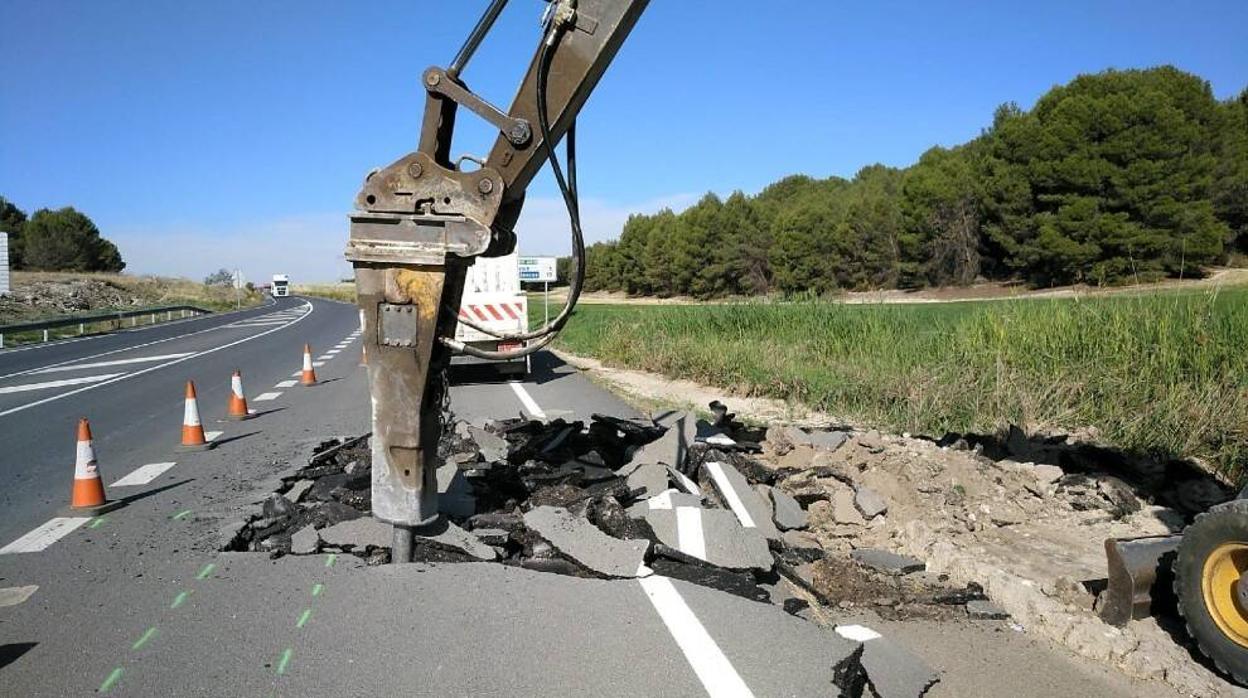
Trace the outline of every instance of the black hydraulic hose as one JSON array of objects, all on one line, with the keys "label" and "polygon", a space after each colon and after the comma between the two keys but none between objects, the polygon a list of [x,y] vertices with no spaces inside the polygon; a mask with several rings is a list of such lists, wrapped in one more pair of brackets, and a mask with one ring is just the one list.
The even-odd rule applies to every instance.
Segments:
[{"label": "black hydraulic hose", "polygon": [[585,260],[584,241],[579,209],[579,193],[577,189],[575,158],[575,122],[570,126],[567,133],[568,178],[566,178],[555,155],[547,104],[548,82],[552,49],[562,31],[561,27],[552,24],[548,36],[542,43],[539,54],[536,90],[538,123],[549,162],[568,211],[572,233],[572,265],[569,292],[563,308],[557,316],[538,330],[522,333],[500,333],[463,319],[458,320],[469,327],[501,339],[521,340],[538,339],[536,343],[517,350],[501,351],[481,350],[450,338],[441,338],[442,342],[457,352],[488,360],[507,360],[528,356],[548,345],[569,319],[583,289]]}]

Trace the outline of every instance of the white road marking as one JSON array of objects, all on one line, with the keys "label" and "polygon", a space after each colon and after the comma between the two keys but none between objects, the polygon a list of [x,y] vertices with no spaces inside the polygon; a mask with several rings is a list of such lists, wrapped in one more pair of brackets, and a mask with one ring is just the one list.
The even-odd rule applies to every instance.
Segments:
[{"label": "white road marking", "polygon": [[19,605],[29,599],[38,588],[37,584],[28,586],[0,588],[0,607],[6,607]]},{"label": "white road marking", "polygon": [[839,635],[852,641],[864,642],[872,640],[879,639],[882,635],[870,628],[862,625],[850,624],[852,625],[841,625],[835,626],[835,632]]},{"label": "white road marking", "polygon": [[4,547],[0,549],[0,554],[26,553],[42,551],[63,537],[69,534],[89,521],[92,517],[56,517]]},{"label": "white road marking", "polygon": [[671,495],[677,491],[673,489],[667,489],[658,494],[647,499],[648,508],[651,510],[673,510],[673,505]]},{"label": "white road marking", "polygon": [[133,372],[119,375],[114,378],[106,380],[25,404],[0,412],[0,418],[5,416],[106,385],[135,377],[195,358],[229,348],[267,335],[293,325],[305,319],[314,312],[314,306],[308,304],[308,311],[294,320],[282,326],[252,335],[184,357]]},{"label": "white road marking", "polygon": [[213,441],[219,437],[225,432],[218,430],[216,431],[205,431],[205,440],[209,442]]},{"label": "white road marking", "polygon": [[668,578],[656,575],[637,580],[641,587],[682,652],[709,696],[713,698],[752,698],[753,694],[714,640],[705,629]]},{"label": "white road marking", "polygon": [[124,486],[137,486],[147,484],[176,464],[176,462],[162,462],[148,464],[141,466],[122,478],[113,483],[111,487]]},{"label": "white road marking", "polygon": [[283,393],[279,392],[267,392],[256,396],[253,399],[254,402],[275,400],[277,398]]},{"label": "white road marking", "polygon": [[676,510],[677,534],[678,547],[682,552],[702,560],[706,559],[705,541],[700,507],[678,506]]},{"label": "white road marking", "polygon": [[116,377],[126,375],[123,373],[112,373],[51,381],[10,386],[0,388],[0,394],[8,394],[76,385],[102,382]]},{"label": "white road marking", "polygon": [[701,493],[699,487],[688,477],[683,473],[673,467],[671,472],[674,472],[677,477],[678,481],[687,493],[701,497]]},{"label": "white road marking", "polygon": [[302,371],[300,370],[301,371],[297,371],[291,375],[296,378],[302,376]]},{"label": "white road marking", "polygon": [[298,382],[294,380],[284,380],[279,382],[274,385],[275,388],[289,388],[295,386]]},{"label": "white road marking", "polygon": [[736,515],[743,527],[753,529],[756,525],[737,493],[727,479],[720,463],[716,462],[707,462],[706,467],[711,474],[729,507]]},{"label": "white road marking", "polygon": [[83,364],[62,365],[34,370],[31,374],[40,374],[58,372],[64,372],[113,366],[160,361],[190,356],[193,352],[181,353],[124,359]]},{"label": "white road marking", "polygon": [[[137,345],[119,348],[84,357],[79,357],[52,364],[52,366],[118,353],[216,330],[228,326],[223,324]],[[57,340],[48,342],[0,349],[0,354],[16,353],[98,339],[111,336],[115,333],[102,333],[96,335]],[[226,313],[188,317],[157,324],[125,329],[120,331],[132,334],[148,330],[193,322],[207,318],[215,319],[245,311],[231,311]],[[29,369],[0,376],[2,378],[29,373],[37,369]],[[272,301],[265,305],[273,305]]]},{"label": "white road marking", "polygon": [[317,357],[317,360],[322,362],[327,361],[333,358],[333,356],[329,354],[324,354],[322,355]]},{"label": "white road marking", "polygon": [[316,361],[312,362],[312,367],[320,367],[324,366],[325,362],[326,361]]},{"label": "white road marking", "polygon": [[531,415],[540,419],[545,419],[545,413],[519,382],[508,382],[509,385],[524,407]]}]

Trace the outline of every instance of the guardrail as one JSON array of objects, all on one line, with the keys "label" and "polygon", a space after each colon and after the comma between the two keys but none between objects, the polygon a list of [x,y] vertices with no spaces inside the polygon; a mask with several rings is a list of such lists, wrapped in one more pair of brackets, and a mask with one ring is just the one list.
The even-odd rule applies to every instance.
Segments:
[{"label": "guardrail", "polygon": [[171,321],[177,312],[179,318],[211,313],[212,311],[189,305],[155,307],[121,311],[112,311],[87,315],[64,317],[32,322],[0,325],[0,348],[4,348],[6,335],[11,336],[20,333],[42,331],[42,342],[50,341],[50,330],[65,327],[78,326],[77,335],[85,334],[87,326],[104,323],[112,324],[111,330],[121,329],[125,324],[125,320],[129,318],[131,327],[139,325],[139,318],[150,317],[150,321],[142,324],[156,324],[158,316],[165,315],[165,321]]}]

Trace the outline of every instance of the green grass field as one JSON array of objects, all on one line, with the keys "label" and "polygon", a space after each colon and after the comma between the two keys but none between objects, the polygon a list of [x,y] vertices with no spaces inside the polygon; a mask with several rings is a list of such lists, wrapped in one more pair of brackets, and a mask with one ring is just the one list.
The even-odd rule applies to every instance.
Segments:
[{"label": "green grass field", "polygon": [[1096,427],[1104,439],[1124,449],[1162,457],[1196,457],[1235,480],[1248,475],[1248,288],[1085,299],[1027,300],[911,305],[848,305],[818,302],[689,306],[581,305],[556,346],[613,365],[641,369],[718,386],[742,394],[794,400],[814,408],[885,429],[938,435],[947,431],[992,431],[1013,422],[1030,430]]}]

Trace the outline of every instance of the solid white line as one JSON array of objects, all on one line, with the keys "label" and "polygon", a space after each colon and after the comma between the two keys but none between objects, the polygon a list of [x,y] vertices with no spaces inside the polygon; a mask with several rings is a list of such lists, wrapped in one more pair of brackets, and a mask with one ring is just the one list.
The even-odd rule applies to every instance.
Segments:
[{"label": "solid white line", "polygon": [[283,393],[279,392],[267,392],[256,396],[253,399],[254,402],[275,400],[277,398]]},{"label": "solid white line", "polygon": [[286,325],[245,337],[223,345],[141,370],[121,375],[115,378],[90,385],[26,404],[0,412],[0,417],[2,417],[34,407],[119,381],[135,377],[195,358],[235,346],[267,335],[294,325],[310,316],[315,309],[312,305],[308,304],[309,311]]},{"label": "solid white line", "polygon": [[284,380],[279,382],[274,385],[275,388],[289,388],[295,386],[298,382],[294,380]]},{"label": "solid white line", "polygon": [[8,394],[76,385],[102,382],[116,377],[126,375],[123,373],[104,374],[36,383],[24,384],[0,388],[0,394]]},{"label": "solid white line", "polygon": [[[123,329],[113,332],[106,332],[89,336],[68,338],[41,343],[17,346],[0,350],[0,355],[14,353],[93,340],[123,334],[135,334],[148,330],[190,323],[210,318],[221,318],[244,312],[249,312],[255,308],[188,317],[155,324]],[[227,325],[217,325],[209,328],[129,347],[106,351],[94,356],[101,356],[126,351],[136,348],[218,329]],[[53,365],[92,358],[88,356],[66,360]],[[25,373],[35,369],[30,369],[18,373]],[[272,305],[273,301],[265,304]]]},{"label": "solid white line", "polygon": [[219,437],[225,432],[218,430],[216,431],[205,431],[205,440],[209,442],[213,441]]},{"label": "solid white line", "polygon": [[65,372],[114,366],[167,360],[191,355],[193,352],[171,354],[127,359],[81,364],[64,365],[34,370],[31,374],[41,374],[59,372]]},{"label": "solid white line", "polygon": [[124,486],[137,486],[147,484],[176,464],[175,462],[162,462],[148,464],[141,466],[122,478],[113,483],[111,487]]},{"label": "solid white line", "polygon": [[19,605],[29,599],[38,588],[37,584],[28,586],[0,588],[0,607],[7,607]]},{"label": "solid white line", "polygon": [[701,507],[679,506],[675,508],[676,514],[678,549],[687,554],[702,560],[706,560],[705,540],[701,517]]},{"label": "solid white line", "polygon": [[89,521],[91,517],[56,517],[6,546],[0,549],[0,554],[39,552],[43,550]]},{"label": "solid white line", "polygon": [[756,525],[739,496],[725,476],[721,463],[715,462],[707,462],[706,467],[711,474],[730,509],[735,513],[742,526],[746,528],[754,528]]},{"label": "solid white line", "polygon": [[[0,375],[0,379],[42,371],[48,368],[125,352],[223,329],[230,325],[222,324],[173,336],[138,344],[101,352],[96,354],[68,359],[41,367]],[[9,350],[1,350],[0,354],[40,348],[53,345],[66,344],[81,340],[67,340],[59,342],[51,342],[42,344],[19,347]],[[164,323],[164,326],[183,323],[188,323],[208,317],[222,317],[219,315],[213,316],[202,316]],[[113,335],[110,333],[82,338],[82,341]]]},{"label": "solid white line", "polygon": [[546,415],[530,394],[526,391],[521,383],[517,382],[509,382],[508,384],[516,395],[524,407],[531,415],[540,419],[544,419]]},{"label": "solid white line", "polygon": [[702,625],[668,578],[656,575],[637,580],[680,649],[709,696],[713,698],[752,698],[753,694],[724,654]]}]

